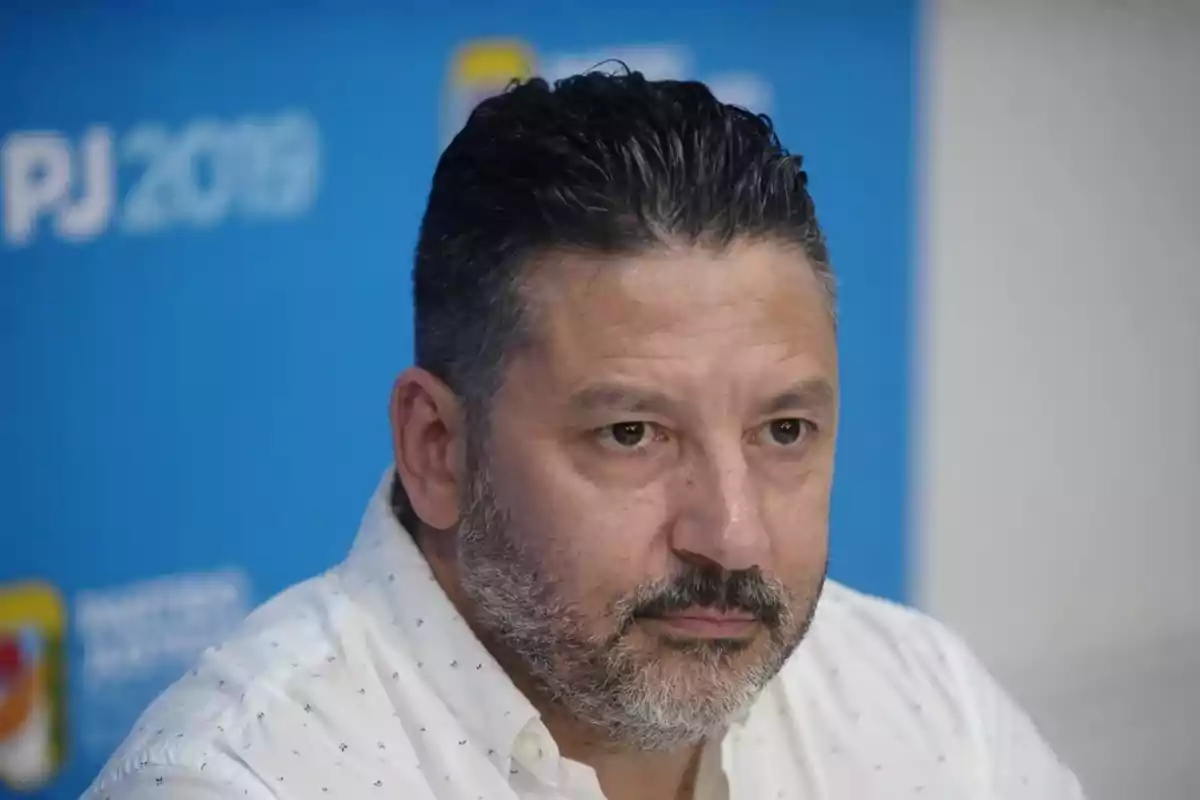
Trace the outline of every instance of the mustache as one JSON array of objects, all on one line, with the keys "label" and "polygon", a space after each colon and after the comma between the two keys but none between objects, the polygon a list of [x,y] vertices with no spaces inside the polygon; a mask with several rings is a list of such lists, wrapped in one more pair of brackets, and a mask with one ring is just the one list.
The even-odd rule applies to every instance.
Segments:
[{"label": "mustache", "polygon": [[787,614],[786,594],[781,585],[767,578],[758,567],[733,571],[720,568],[690,565],[681,572],[667,581],[644,589],[634,598],[629,618],[644,617],[660,617],[692,607],[704,607],[723,612],[738,611],[751,614],[769,627],[778,628]]}]

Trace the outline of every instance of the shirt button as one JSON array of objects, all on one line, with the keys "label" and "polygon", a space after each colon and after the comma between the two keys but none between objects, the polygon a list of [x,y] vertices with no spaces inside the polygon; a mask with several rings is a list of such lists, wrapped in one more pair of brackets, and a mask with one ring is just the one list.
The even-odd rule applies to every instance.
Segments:
[{"label": "shirt button", "polygon": [[546,756],[545,748],[539,741],[537,736],[531,733],[522,733],[518,738],[514,750],[517,760],[530,765],[539,764],[545,760]]}]

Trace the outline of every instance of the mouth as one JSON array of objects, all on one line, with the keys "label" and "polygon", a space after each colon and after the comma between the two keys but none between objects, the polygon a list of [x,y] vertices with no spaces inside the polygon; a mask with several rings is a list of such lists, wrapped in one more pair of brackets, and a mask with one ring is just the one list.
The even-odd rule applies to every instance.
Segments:
[{"label": "mouth", "polygon": [[670,612],[654,616],[638,617],[638,621],[659,632],[680,638],[719,639],[744,639],[753,635],[760,623],[756,616],[747,612],[731,610],[725,611],[710,608],[693,607],[682,610]]}]

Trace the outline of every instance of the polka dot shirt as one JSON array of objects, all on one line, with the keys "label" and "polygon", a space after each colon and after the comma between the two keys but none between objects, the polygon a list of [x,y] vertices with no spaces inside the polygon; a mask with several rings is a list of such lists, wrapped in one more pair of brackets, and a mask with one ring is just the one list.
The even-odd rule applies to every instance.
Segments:
[{"label": "polka dot shirt", "polygon": [[[477,640],[435,582],[423,557],[392,515],[388,502],[389,472],[370,503],[352,551],[342,565],[282,593],[252,614],[232,639],[207,651],[195,668],[152,703],[82,800],[160,800],[390,798],[409,800],[605,800],[593,770],[561,756],[538,714]],[[863,595],[830,581],[807,639],[752,706],[704,750],[696,792],[697,800],[898,800],[1080,800],[1084,796],[1073,774],[1058,761],[1029,722],[953,634],[916,611]]]}]

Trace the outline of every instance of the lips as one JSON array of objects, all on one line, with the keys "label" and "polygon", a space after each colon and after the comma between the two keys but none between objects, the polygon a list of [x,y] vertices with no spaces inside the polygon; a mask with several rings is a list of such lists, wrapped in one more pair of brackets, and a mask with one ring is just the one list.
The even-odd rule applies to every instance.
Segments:
[{"label": "lips", "polygon": [[698,607],[685,609],[642,618],[654,627],[663,629],[673,635],[700,638],[725,639],[743,638],[749,636],[759,621],[755,615],[744,611],[726,610]]},{"label": "lips", "polygon": [[661,618],[667,620],[694,620],[712,622],[756,622],[756,616],[743,612],[725,612],[713,609],[702,609],[698,608],[664,614]]}]

